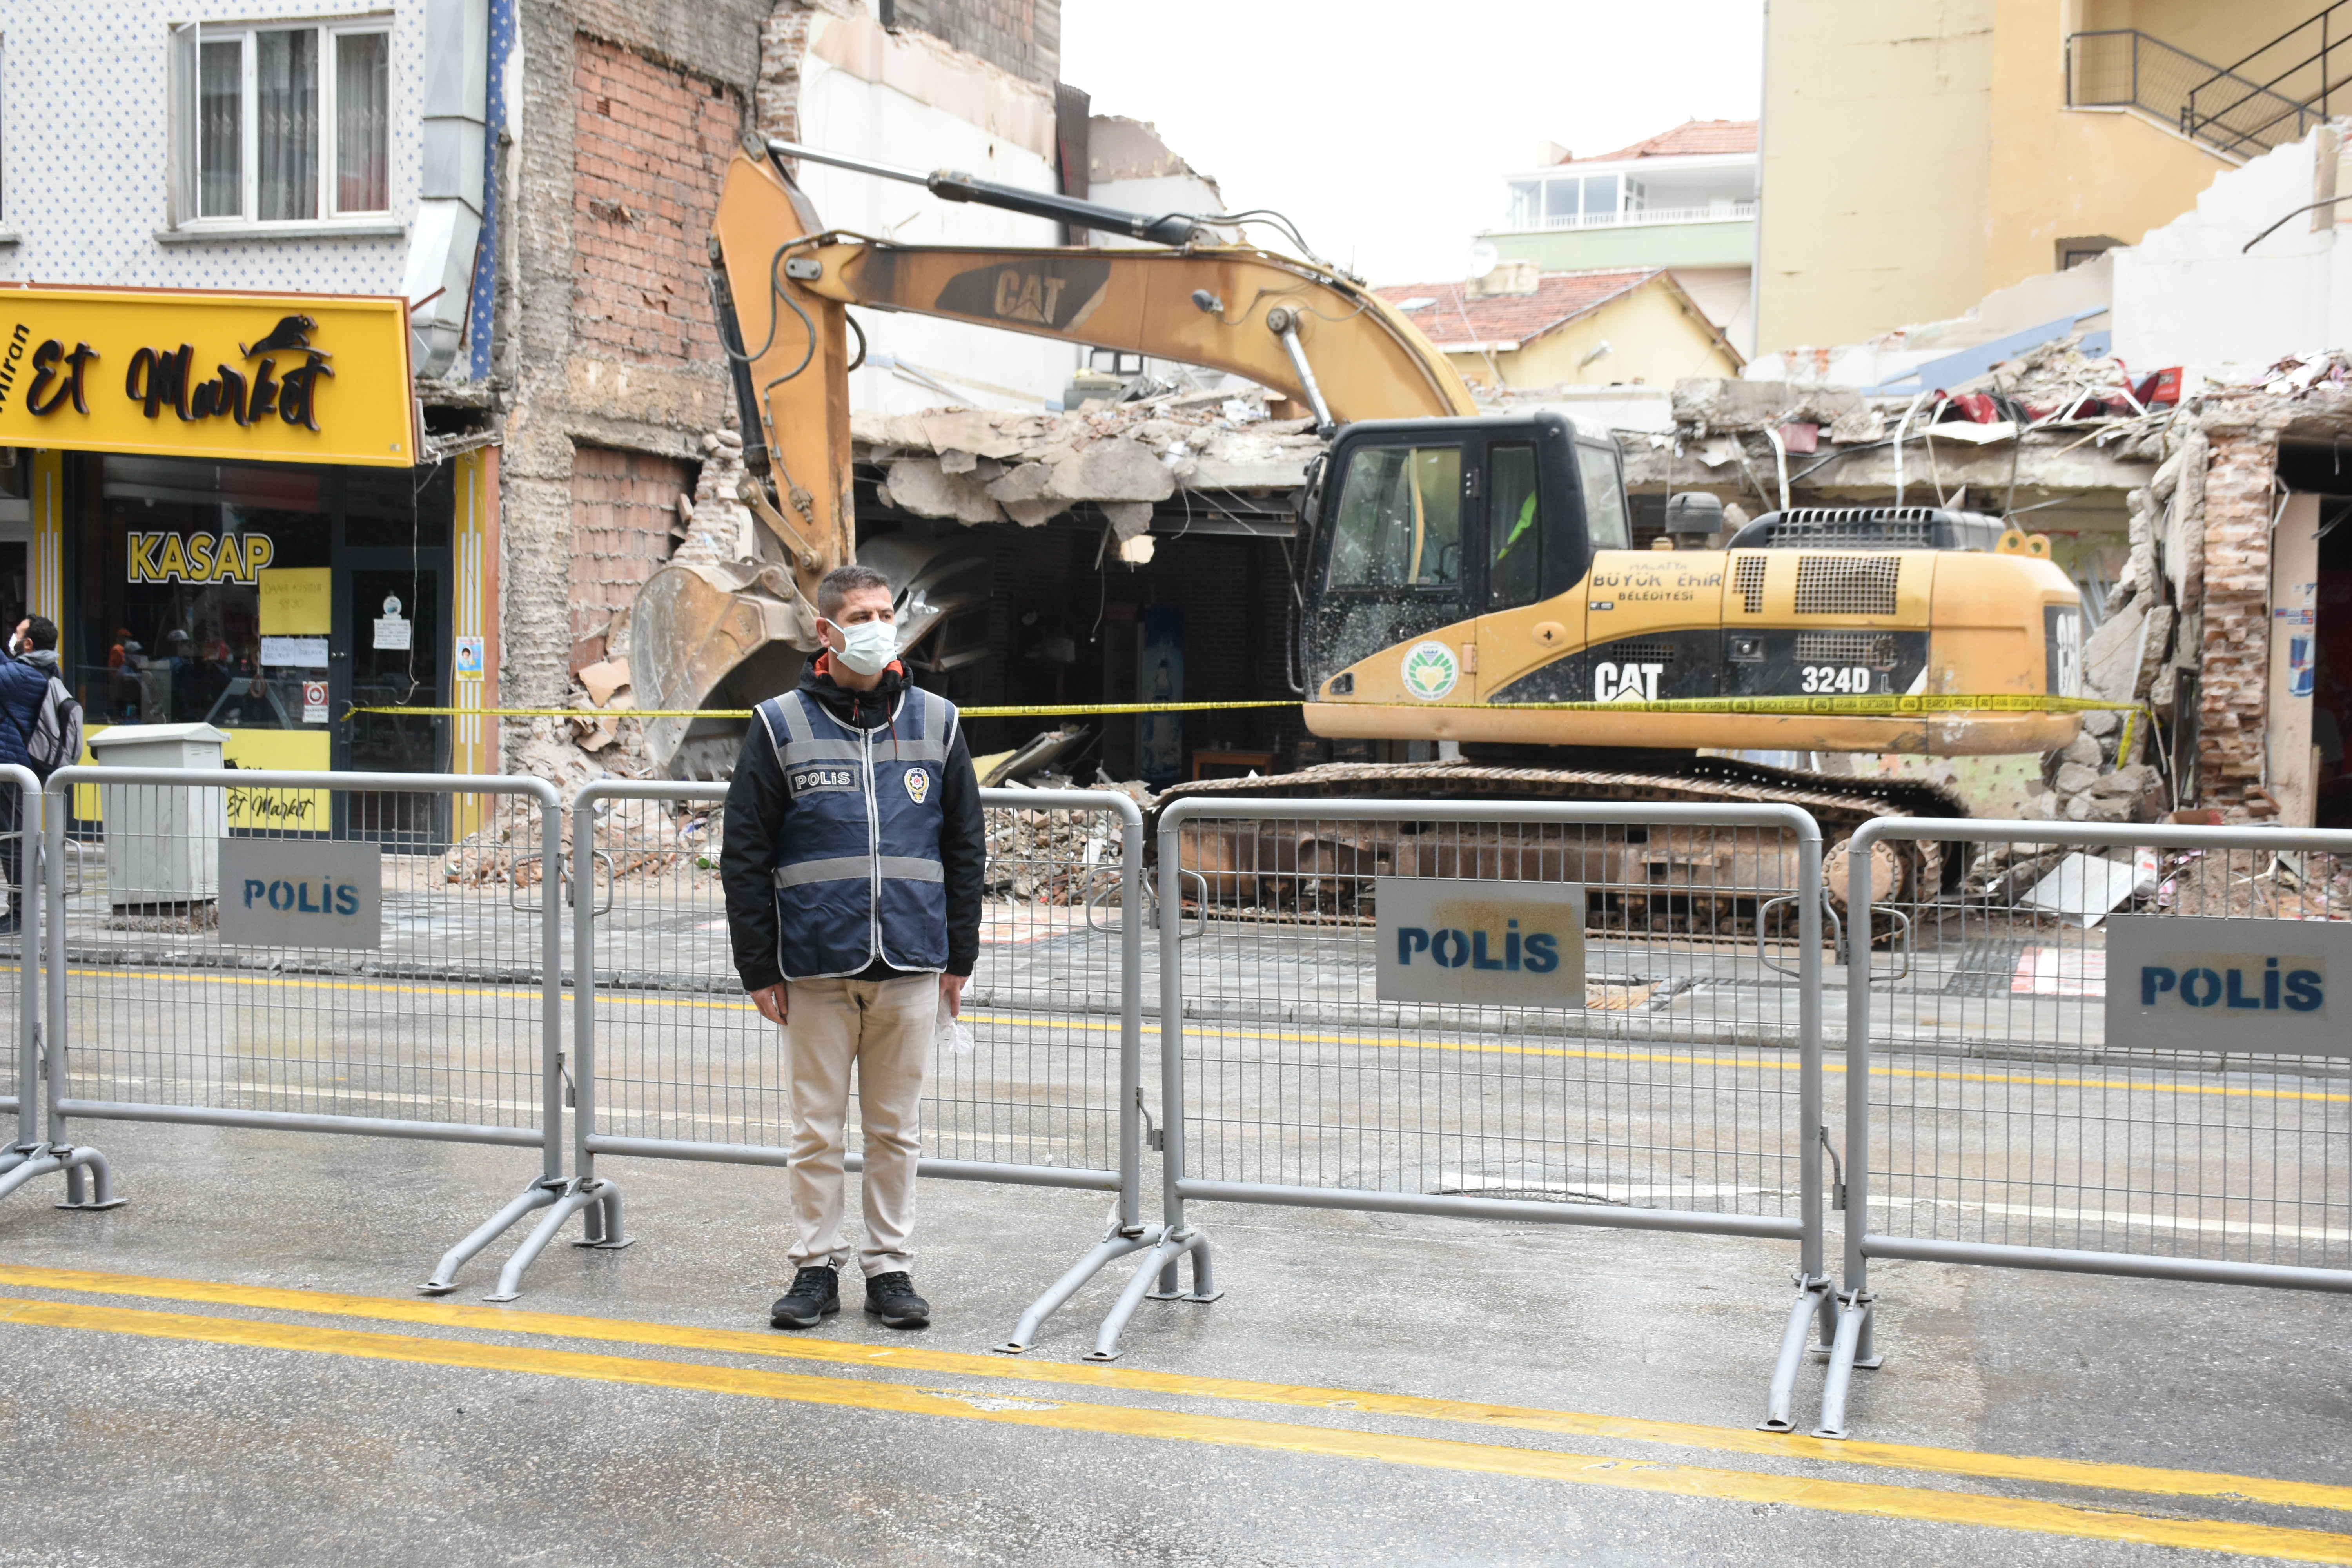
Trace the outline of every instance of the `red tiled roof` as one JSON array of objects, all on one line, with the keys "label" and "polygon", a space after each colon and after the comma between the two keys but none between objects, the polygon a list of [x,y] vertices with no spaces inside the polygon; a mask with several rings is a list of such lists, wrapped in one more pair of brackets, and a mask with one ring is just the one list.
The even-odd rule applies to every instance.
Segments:
[{"label": "red tiled roof", "polygon": [[1541,336],[1661,275],[1662,268],[1622,270],[1541,274],[1534,294],[1469,297],[1462,282],[1383,287],[1372,290],[1393,305],[1417,298],[1434,301],[1406,315],[1438,349],[1503,341],[1523,342]]},{"label": "red tiled roof", "polygon": [[1567,160],[1578,164],[1621,162],[1651,157],[1752,153],[1759,151],[1758,121],[1693,120],[1673,129],[1613,152],[1592,157]]}]

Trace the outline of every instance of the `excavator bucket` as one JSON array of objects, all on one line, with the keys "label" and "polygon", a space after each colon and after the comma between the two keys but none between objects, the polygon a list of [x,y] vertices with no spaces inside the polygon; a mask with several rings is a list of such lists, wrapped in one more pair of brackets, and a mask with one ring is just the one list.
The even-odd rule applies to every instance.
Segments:
[{"label": "excavator bucket", "polygon": [[[780,564],[744,563],[673,563],[650,579],[638,598],[631,646],[641,705],[653,710],[740,710],[790,688],[798,680],[802,662],[817,646],[814,622]],[[858,560],[884,573],[893,585],[899,657],[912,673],[941,673],[985,658],[992,563],[981,541],[961,533],[928,538],[894,533],[870,539],[859,548]],[[655,718],[646,721],[646,747],[656,766],[668,777],[726,777],[735,763],[747,721],[710,716]]]},{"label": "excavator bucket", "polygon": [[[816,647],[815,629],[796,605],[790,579],[775,563],[672,563],[655,574],[639,592],[632,624],[632,670],[640,707],[661,711],[747,707],[795,684],[806,650]],[[744,721],[709,717],[656,717],[645,723],[647,752],[658,769],[672,778],[719,778],[732,771],[745,727]]]}]

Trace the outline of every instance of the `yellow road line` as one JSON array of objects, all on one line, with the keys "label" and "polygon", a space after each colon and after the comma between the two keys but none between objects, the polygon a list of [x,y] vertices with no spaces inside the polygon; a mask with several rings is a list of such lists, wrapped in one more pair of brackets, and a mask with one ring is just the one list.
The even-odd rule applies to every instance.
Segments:
[{"label": "yellow road line", "polygon": [[26,1300],[0,1300],[0,1322],[674,1389],[1039,1428],[1181,1441],[1749,1503],[1775,1503],[1817,1510],[2107,1541],[2137,1542],[2303,1562],[2352,1563],[2352,1535],[2206,1519],[2158,1518],[1987,1494],[1763,1474],[1118,1405],[1026,1402],[1028,1408],[994,1407],[906,1384],[481,1342]]},{"label": "yellow road line", "polygon": [[537,984],[473,987],[422,984],[397,981],[372,982],[338,980],[324,976],[279,976],[177,969],[137,970],[73,967],[67,973],[77,978],[131,979],[167,978],[173,984],[201,984],[366,993],[396,993],[429,995],[535,999],[541,992]]},{"label": "yellow road line", "polygon": [[1295,1406],[1468,1424],[1491,1429],[1603,1437],[1726,1452],[2115,1490],[2234,1499],[2352,1512],[2352,1487],[2236,1475],[1873,1442],[1839,1442],[1747,1429],[1095,1364],[1029,1361],[908,1345],[859,1343],[472,1305],[0,1264],[0,1286],[119,1296],[773,1358]]}]

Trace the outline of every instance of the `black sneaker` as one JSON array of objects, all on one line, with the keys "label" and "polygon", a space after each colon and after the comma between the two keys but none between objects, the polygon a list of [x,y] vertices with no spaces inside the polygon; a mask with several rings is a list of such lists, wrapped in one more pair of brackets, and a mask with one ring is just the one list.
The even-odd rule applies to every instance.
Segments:
[{"label": "black sneaker", "polygon": [[928,1327],[929,1317],[929,1303],[914,1292],[910,1274],[901,1270],[871,1277],[866,1281],[866,1312],[879,1318],[884,1326],[895,1329],[919,1329]]},{"label": "black sneaker", "polygon": [[772,1326],[780,1329],[803,1329],[816,1326],[823,1316],[839,1312],[840,1307],[837,1270],[829,1266],[809,1266],[798,1269],[791,1289],[772,1306]]}]

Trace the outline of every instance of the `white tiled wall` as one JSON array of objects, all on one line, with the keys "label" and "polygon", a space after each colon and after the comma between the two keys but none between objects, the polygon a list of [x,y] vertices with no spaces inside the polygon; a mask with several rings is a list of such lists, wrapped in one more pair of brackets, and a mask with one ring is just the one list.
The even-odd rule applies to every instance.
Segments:
[{"label": "white tiled wall", "polygon": [[0,7],[0,158],[5,158],[5,187],[0,189],[0,227],[22,236],[16,245],[0,245],[0,279],[45,284],[268,289],[342,293],[389,293],[400,288],[407,243],[404,235],[343,238],[219,238],[164,245],[154,237],[166,222],[167,26],[172,23],[352,16],[378,8],[393,16],[392,216],[405,225],[416,211],[420,179],[424,0],[340,7],[315,0],[213,0],[166,5],[152,0],[6,0]]}]

